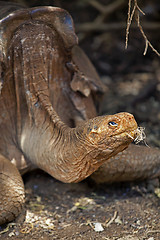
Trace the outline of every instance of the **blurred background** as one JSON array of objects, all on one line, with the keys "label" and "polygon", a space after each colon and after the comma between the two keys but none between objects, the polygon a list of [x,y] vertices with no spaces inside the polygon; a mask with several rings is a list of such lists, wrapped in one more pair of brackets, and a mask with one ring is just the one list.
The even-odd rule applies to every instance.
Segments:
[{"label": "blurred background", "polygon": [[[61,0],[10,0],[10,2],[14,2],[22,4],[28,7],[40,6],[44,5],[57,6],[66,9],[71,15],[74,21],[76,32],[78,36],[80,45],[84,50],[96,68],[102,80],[107,85],[107,91],[102,101],[100,114],[111,114],[122,111],[127,111],[133,113],[140,126],[145,127],[145,131],[147,136],[147,142],[149,145],[160,146],[160,62],[160,58],[149,47],[145,56],[143,54],[145,47],[145,41],[135,21],[131,25],[127,50],[125,49],[126,27],[128,8],[128,0],[69,0],[65,1]],[[144,31],[148,39],[152,44],[156,50],[160,52],[160,0],[139,0],[138,4],[146,15],[140,14],[140,20]]]}]

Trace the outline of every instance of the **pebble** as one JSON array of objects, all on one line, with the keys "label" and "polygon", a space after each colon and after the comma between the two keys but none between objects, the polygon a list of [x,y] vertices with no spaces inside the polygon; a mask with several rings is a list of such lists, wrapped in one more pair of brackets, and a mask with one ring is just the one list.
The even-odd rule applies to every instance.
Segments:
[{"label": "pebble", "polygon": [[94,223],[94,229],[97,233],[98,232],[104,231],[104,229],[102,225],[103,224],[96,222],[98,223]]},{"label": "pebble", "polygon": [[11,232],[7,235],[10,237],[14,236],[16,234],[13,232]]}]

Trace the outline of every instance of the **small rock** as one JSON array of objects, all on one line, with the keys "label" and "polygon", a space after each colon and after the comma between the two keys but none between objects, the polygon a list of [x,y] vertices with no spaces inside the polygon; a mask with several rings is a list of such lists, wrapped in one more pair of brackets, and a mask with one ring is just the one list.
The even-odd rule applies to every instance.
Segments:
[{"label": "small rock", "polygon": [[51,219],[47,219],[46,222],[47,226],[48,225],[51,223]]},{"label": "small rock", "polygon": [[160,188],[156,188],[155,191],[155,193],[159,199],[160,197]]},{"label": "small rock", "polygon": [[14,236],[16,234],[13,232],[11,232],[7,235],[10,237]]},{"label": "small rock", "polygon": [[115,223],[117,223],[119,225],[123,224],[122,223],[122,222],[119,216],[117,216],[116,220],[115,218]]},{"label": "small rock", "polygon": [[137,220],[136,224],[137,222],[137,225],[141,225],[140,220]]},{"label": "small rock", "polygon": [[96,222],[98,223],[94,223],[94,229],[97,233],[98,232],[104,231],[104,229],[102,225],[103,224]]}]

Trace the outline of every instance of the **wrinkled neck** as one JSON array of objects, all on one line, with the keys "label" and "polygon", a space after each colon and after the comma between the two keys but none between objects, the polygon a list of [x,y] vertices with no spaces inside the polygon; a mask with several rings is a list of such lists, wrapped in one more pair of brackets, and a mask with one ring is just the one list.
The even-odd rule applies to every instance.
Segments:
[{"label": "wrinkled neck", "polygon": [[[92,150],[93,146],[85,143],[85,135],[81,133],[84,127],[72,129],[63,123],[55,111],[58,105],[63,104],[60,97],[62,93],[65,94],[66,85],[69,88],[72,75],[65,66],[67,61],[71,60],[71,56],[65,50],[60,37],[55,30],[44,24],[34,22],[31,24],[27,24],[17,30],[13,37],[11,42],[7,60],[9,65],[6,77],[9,83],[12,82],[14,91],[13,93],[15,105],[15,116],[16,142],[24,154],[33,164],[42,169],[61,181],[68,182],[76,182],[81,180],[90,175],[98,166],[94,167],[94,162],[89,155]],[[67,102],[68,109],[70,107]],[[65,90],[62,92],[61,89]]]},{"label": "wrinkled neck", "polygon": [[98,168],[101,164],[101,161],[97,164],[96,159],[94,162],[95,152],[95,146],[87,144],[85,135],[83,133],[83,126],[75,128],[70,128],[61,121],[56,121],[54,122],[50,120],[51,122],[46,121],[45,124],[41,124],[41,127],[37,127],[34,125],[30,128],[27,127],[23,130],[21,138],[21,149],[33,164],[45,171],[57,179],[64,182],[77,182],[82,180],[88,176]]}]

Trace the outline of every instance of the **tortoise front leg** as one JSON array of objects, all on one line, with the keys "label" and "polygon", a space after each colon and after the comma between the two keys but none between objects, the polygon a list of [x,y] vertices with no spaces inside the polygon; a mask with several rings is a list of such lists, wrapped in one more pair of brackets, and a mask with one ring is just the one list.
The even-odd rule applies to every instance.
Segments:
[{"label": "tortoise front leg", "polygon": [[14,220],[20,213],[22,209],[24,202],[24,197],[25,199],[24,192],[24,185],[20,174],[17,168],[7,159],[1,155],[0,156],[0,225],[7,222]]}]

